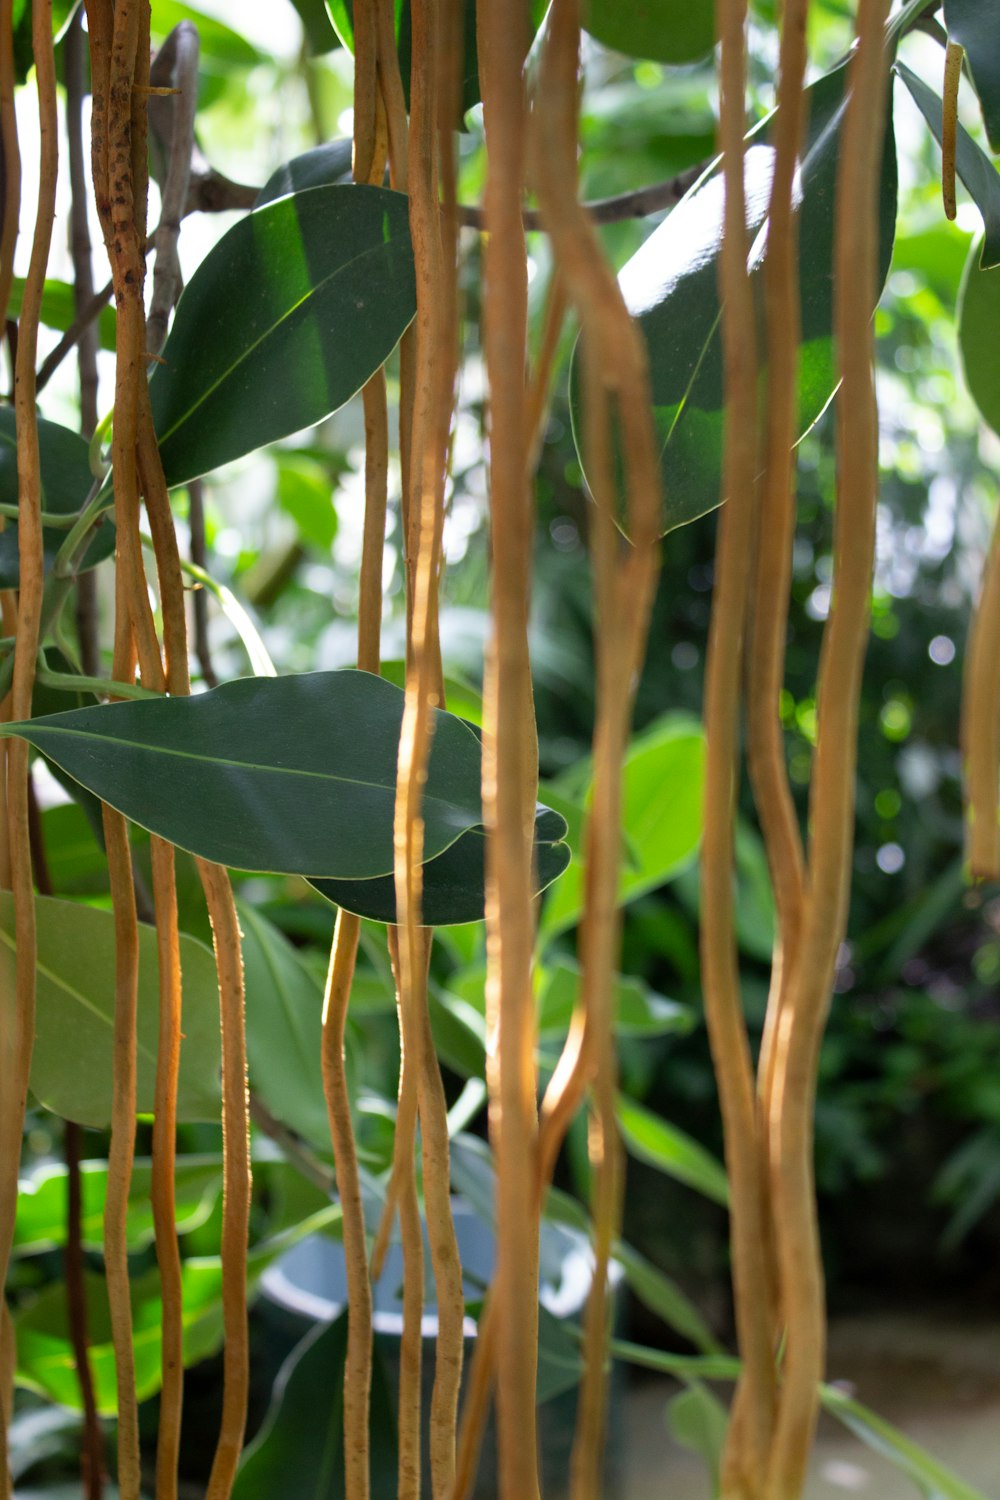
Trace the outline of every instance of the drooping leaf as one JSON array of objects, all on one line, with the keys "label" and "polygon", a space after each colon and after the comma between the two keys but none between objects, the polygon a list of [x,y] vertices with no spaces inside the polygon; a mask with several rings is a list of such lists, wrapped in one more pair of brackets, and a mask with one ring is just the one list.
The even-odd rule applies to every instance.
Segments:
[{"label": "drooping leaf", "polygon": [[696,1190],[713,1201],[725,1206],[729,1199],[728,1182],[722,1165],[703,1147],[682,1131],[633,1100],[623,1095],[618,1099],[617,1112],[624,1141],[629,1152],[652,1167]]},{"label": "drooping leaf", "polygon": [[[198,696],[115,703],[0,727],[0,733],[21,735],[131,820],[194,854],[241,869],[354,880],[386,874],[393,865],[392,826],[403,693],[382,679],[362,671],[343,671],[236,680]],[[433,744],[423,806],[426,858],[433,858],[471,827],[481,825],[480,746],[471,729],[454,717],[436,710]]]},{"label": "drooping leaf", "polygon": [[314,55],[322,55],[340,46],[340,40],[331,22],[323,0],[292,0],[301,20],[305,36],[310,52]]},{"label": "drooping leaf", "polygon": [[251,1084],[273,1116],[322,1151],[330,1151],[330,1135],[322,1080],[321,1055],[323,990],[316,976],[303,964],[284,935],[248,903],[240,902],[238,908],[242,933],[246,991],[248,1064]]},{"label": "drooping leaf", "polygon": [[990,0],[945,0],[944,19],[949,38],[965,47],[969,67],[979,100],[986,131],[993,151],[1000,154],[1000,38],[998,34],[996,9]]},{"label": "drooping leaf", "polygon": [[[115,959],[114,919],[110,912],[41,895],[35,899],[38,940],[36,1033],[30,1087],[39,1102],[64,1118],[97,1128],[110,1123]],[[215,1120],[219,1113],[219,1069],[218,994],[214,960],[209,949],[191,937],[180,937],[183,978],[183,1036],[178,1091],[178,1117],[182,1120]],[[139,931],[138,1049],[137,1107],[140,1112],[153,1111],[159,1006],[156,933],[143,924]],[[13,898],[7,891],[0,894],[0,997],[13,994],[14,954]]]},{"label": "drooping leaf", "polygon": [[[619,900],[623,905],[667,881],[695,855],[701,835],[704,743],[700,729],[673,716],[665,716],[632,741],[625,761],[623,793],[623,829],[629,853],[623,864],[619,884]],[[583,910],[584,874],[581,843],[570,838],[575,860],[548,896],[539,928],[544,942],[577,922]],[[541,794],[560,805],[547,788]]]},{"label": "drooping leaf", "polygon": [[[723,378],[718,287],[718,259],[723,225],[723,183],[717,167],[692,190],[625,266],[619,279],[627,305],[638,320],[648,346],[655,423],[660,438],[665,504],[665,532],[708,513],[720,503],[723,427]],[[833,344],[833,255],[836,185],[846,72],[843,67],[819,79],[807,90],[809,130],[800,179],[801,341],[798,376],[798,432],[803,433],[817,420],[833,395],[837,380]],[[745,169],[748,230],[756,237],[752,253],[755,293],[762,306],[767,211],[774,155],[769,139],[773,116],[750,134]],[[896,214],[897,184],[895,145],[890,115],[887,126],[879,188],[880,255],[879,286],[889,271]],[[577,449],[583,456],[578,360],[574,355],[571,393]]]},{"label": "drooping leaf", "polygon": [[[485,913],[485,831],[480,828],[466,832],[441,854],[423,866],[422,922],[428,928],[482,921]],[[394,923],[396,919],[395,883],[392,874],[375,879],[351,881],[320,880],[311,883],[330,901],[360,915],[379,922]],[[567,829],[564,818],[550,809],[538,807],[535,826],[536,891],[543,891],[567,869],[571,857],[568,845],[562,841]]]},{"label": "drooping leaf", "polygon": [[415,313],[415,286],[406,197],[375,186],[353,185],[314,188],[265,205],[235,225],[202,262],[181,297],[173,325],[149,389],[168,484],[177,485],[321,420],[353,396],[389,355]]},{"label": "drooping leaf", "polygon": [[[188,21],[196,27],[199,35],[200,67],[210,73],[224,77],[234,69],[249,69],[265,61],[264,54],[239,32],[216,17],[180,0],[158,0],[151,16],[151,31],[154,42],[162,41],[181,21]],[[199,103],[205,104],[203,96]]]},{"label": "drooping leaf", "polygon": [[[340,1500],[344,1495],[344,1435],[342,1411],[344,1374],[347,1345],[347,1314],[342,1315],[331,1323],[318,1325],[295,1349],[284,1364],[276,1382],[273,1402],[263,1427],[243,1455],[233,1492],[233,1500],[255,1500],[264,1495],[293,1494],[300,1500]],[[370,1422],[375,1439],[371,1445],[371,1493],[376,1497],[395,1493],[396,1481],[395,1413],[377,1340],[373,1369]]]},{"label": "drooping leaf", "polygon": [[691,1342],[701,1353],[712,1354],[723,1353],[722,1347],[714,1337],[700,1312],[676,1283],[631,1246],[619,1240],[614,1247],[614,1256],[623,1269],[628,1285],[636,1297],[666,1324]]},{"label": "drooping leaf", "polygon": [[688,63],[708,54],[715,45],[715,15],[712,5],[691,3],[687,0],[642,0],[638,3],[624,4],[619,0],[584,0],[583,23],[586,30],[606,47],[633,57],[650,59],[669,64]]},{"label": "drooping leaf", "polygon": [[353,141],[345,136],[314,147],[278,167],[260,190],[255,206],[256,210],[287,195],[316,187],[342,184],[351,180]]},{"label": "drooping leaf", "polygon": [[826,1411],[843,1423],[860,1441],[889,1461],[892,1465],[911,1479],[926,1500],[988,1500],[984,1493],[969,1485],[940,1463],[915,1442],[876,1414],[834,1386],[824,1384],[820,1389],[821,1402]]},{"label": "drooping leaf", "polygon": [[1000,343],[997,338],[1000,316],[1000,266],[987,270],[981,268],[980,246],[977,242],[972,246],[960,290],[958,304],[959,341],[965,378],[970,392],[983,418],[996,432],[1000,434]]},{"label": "drooping leaf", "polygon": [[[82,510],[92,483],[87,445],[76,432],[40,417],[38,423],[39,454],[42,486],[42,511],[71,516]],[[17,451],[14,409],[3,405],[0,409],[0,504],[18,505]],[[0,589],[17,588],[19,581],[18,538],[17,521],[8,518],[0,535]],[[83,570],[93,568],[114,550],[114,525],[105,515],[83,559]],[[51,567],[67,533],[61,529],[46,527],[42,533],[46,571]]]},{"label": "drooping leaf", "polygon": [[718,1493],[721,1460],[728,1424],[727,1410],[709,1388],[699,1381],[692,1381],[686,1389],[670,1399],[667,1405],[667,1426],[674,1440],[683,1447],[693,1452],[705,1462],[712,1477],[713,1493]]},{"label": "drooping leaf", "polygon": [[[68,1172],[63,1165],[46,1165],[20,1182],[13,1250],[13,1255],[30,1255],[65,1245],[67,1228]],[[175,1170],[175,1204],[178,1232],[183,1234],[204,1224],[222,1188],[222,1161],[220,1156],[179,1156]],[[84,1249],[100,1251],[102,1247],[108,1171],[107,1161],[95,1160],[81,1163],[81,1238]],[[138,1158],[134,1163],[130,1182],[126,1231],[129,1251],[143,1250],[153,1242],[154,1226],[150,1196],[152,1164],[150,1158]]]},{"label": "drooping leaf", "polygon": [[[1000,265],[1000,174],[992,161],[959,122],[956,145],[956,171],[983,216],[984,226],[980,265],[985,270]],[[940,96],[902,62],[896,62],[895,69],[923,115],[940,146],[943,127],[943,105]]]},{"label": "drooping leaf", "polygon": [[[47,279],[44,285],[40,313],[41,322],[44,326],[62,333],[67,332],[76,320],[75,290],[70,283],[55,279]],[[110,352],[114,352],[116,340],[116,314],[113,304],[103,309],[95,322],[99,335],[100,347]],[[15,318],[20,315],[24,288],[24,279],[16,276],[12,283],[7,316]]]}]

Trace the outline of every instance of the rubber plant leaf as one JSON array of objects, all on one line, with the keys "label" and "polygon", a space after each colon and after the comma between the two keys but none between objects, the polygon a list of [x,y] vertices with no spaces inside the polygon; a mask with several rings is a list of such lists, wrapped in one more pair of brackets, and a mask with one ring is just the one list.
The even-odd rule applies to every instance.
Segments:
[{"label": "rubber plant leaf", "polygon": [[965,47],[969,69],[979,98],[983,120],[992,150],[1000,154],[1000,31],[996,7],[992,0],[945,0],[944,19],[949,38]]},{"label": "rubber plant leaf", "polygon": [[[1000,266],[1000,174],[990,158],[959,122],[956,145],[956,172],[982,214],[984,226],[980,263],[983,270]],[[896,71],[923,115],[940,146],[943,126],[943,105],[940,96],[904,64],[897,61]]]},{"label": "rubber plant leaf", "polygon": [[[115,973],[114,918],[110,912],[75,902],[40,896],[36,898],[37,942],[37,1014],[30,1087],[37,1101],[61,1117],[95,1128],[106,1128],[111,1120]],[[219,1069],[218,989],[213,955],[205,945],[188,935],[180,936],[184,1024],[177,1098],[179,1120],[216,1120],[220,1108]],[[156,929],[140,924],[137,1017],[137,1109],[141,1113],[153,1112],[159,1009]],[[0,995],[13,994],[14,952],[13,897],[0,891]]]},{"label": "rubber plant leaf", "polygon": [[406,196],[371,185],[319,186],[266,204],[237,223],[205,258],[184,291],[159,364],[149,384],[154,418],[168,484],[175,486],[299,430],[315,425],[352,397],[390,354],[415,314],[415,285]]},{"label": "rubber plant leaf", "polygon": [[[436,927],[482,921],[485,914],[485,830],[481,827],[467,831],[446,850],[423,866],[422,920],[425,926]],[[393,924],[396,920],[395,882],[392,874],[374,879],[351,881],[318,880],[312,882],[324,897],[347,910],[381,923]],[[558,813],[539,804],[535,822],[535,890],[540,893],[563,873],[571,859],[570,849],[563,840],[568,829],[565,819]]]},{"label": "rubber plant leaf", "polygon": [[[244,870],[355,880],[388,874],[393,868],[393,822],[398,744],[405,696],[400,689],[367,672],[347,670],[238,680],[197,696],[118,702],[0,726],[0,734],[24,737],[74,778],[134,822],[198,856]],[[432,860],[469,829],[482,825],[480,744],[472,731],[456,717],[435,709],[431,758],[422,806],[425,857]]]},{"label": "rubber plant leaf", "polygon": [[590,34],[608,48],[631,57],[649,59],[669,64],[689,63],[711,52],[715,44],[715,9],[709,4],[693,4],[688,0],[645,0],[638,4],[623,4],[621,0],[585,0],[582,23]]},{"label": "rubber plant leaf", "polygon": [[[723,431],[723,375],[717,266],[723,228],[723,182],[716,163],[627,263],[618,279],[630,310],[638,320],[648,347],[655,420],[660,439],[665,503],[664,532],[694,520],[720,505]],[[833,339],[833,256],[837,166],[844,113],[846,67],[820,77],[808,90],[808,136],[799,181],[802,346],[798,374],[798,430],[803,434],[823,413],[837,384]],[[753,280],[762,313],[767,212],[774,153],[769,143],[773,114],[749,135],[745,171],[748,231],[752,237]],[[897,170],[891,116],[887,124],[879,187],[880,256],[879,285],[883,285],[891,259],[897,204]],[[571,376],[571,403],[577,447],[583,462],[578,360],[574,354]]]},{"label": "rubber plant leaf", "polygon": [[981,266],[980,245],[976,241],[970,251],[958,297],[958,332],[963,367],[968,388],[983,418],[996,433],[1000,434],[1000,344],[996,335],[1000,324],[1000,266],[985,271]]},{"label": "rubber plant leaf", "polygon": [[[93,482],[89,464],[87,444],[73,430],[39,417],[38,434],[42,492],[41,507],[44,512],[74,517],[83,507]],[[14,410],[9,405],[0,408],[0,503],[11,506],[18,505],[17,449]],[[19,584],[18,528],[16,521],[8,518],[0,534],[0,589],[15,589]],[[105,515],[83,559],[82,570],[91,569],[113,552],[115,543],[114,524]],[[43,529],[43,552],[46,571],[50,569],[68,532],[56,526]]]}]

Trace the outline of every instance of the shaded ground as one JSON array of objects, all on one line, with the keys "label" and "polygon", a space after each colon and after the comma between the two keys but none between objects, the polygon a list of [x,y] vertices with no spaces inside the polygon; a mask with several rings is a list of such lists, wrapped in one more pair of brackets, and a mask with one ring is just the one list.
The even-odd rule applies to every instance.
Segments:
[{"label": "shaded ground", "polygon": [[[991,1500],[1000,1500],[1000,1323],[966,1324],[951,1320],[891,1315],[837,1320],[830,1331],[829,1378],[851,1383],[852,1393]],[[664,1403],[678,1388],[670,1381],[653,1378],[634,1385],[624,1402],[624,1441],[628,1477],[622,1500],[711,1500],[710,1487],[701,1460],[673,1445],[664,1425]],[[847,1500],[852,1495],[867,1500],[913,1500],[918,1493],[913,1483],[829,1418],[821,1423],[807,1500]]]}]

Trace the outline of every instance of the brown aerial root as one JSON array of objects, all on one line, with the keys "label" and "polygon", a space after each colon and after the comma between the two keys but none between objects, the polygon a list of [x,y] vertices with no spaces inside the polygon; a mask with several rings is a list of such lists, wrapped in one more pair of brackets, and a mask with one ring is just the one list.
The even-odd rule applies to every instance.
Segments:
[{"label": "brown aerial root", "polygon": [[343,1222],[343,1238],[348,1295],[348,1340],[343,1392],[345,1455],[345,1493],[349,1500],[365,1500],[369,1493],[369,1400],[371,1380],[372,1296],[369,1279],[364,1211],[348,1094],[344,1054],[344,1032],[360,932],[360,918],[341,909],[337,915],[323,1010],[322,1072]]},{"label": "brown aerial root", "polygon": [[942,197],[944,212],[947,219],[953,222],[957,213],[956,190],[956,161],[959,89],[964,59],[964,48],[958,43],[949,40],[946,48],[944,65],[942,135],[941,145],[942,159]]},{"label": "brown aerial root", "polygon": [[961,743],[964,755],[966,811],[966,853],[972,879],[1000,879],[1000,808],[998,804],[998,767],[1000,763],[1000,522],[995,523],[983,574],[980,596],[971,624],[963,684]]},{"label": "brown aerial root", "polygon": [[752,546],[757,465],[757,359],[753,294],[748,273],[744,178],[746,0],[717,0],[717,28],[721,43],[719,143],[724,157],[725,219],[720,265],[726,418],[722,508],[719,513],[714,595],[706,671],[704,714],[707,748],[701,875],[701,952],[705,1010],[724,1126],[726,1160],[732,1198],[730,1231],[737,1331],[743,1366],[723,1460],[723,1493],[738,1496],[759,1495],[771,1436],[774,1408],[774,1372],[762,1182],[763,1164],[752,1064],[742,1008],[734,925],[732,874],[740,691],[748,585],[746,559]]},{"label": "brown aerial root", "polygon": [[819,672],[817,745],[810,795],[811,839],[801,941],[775,1045],[774,1087],[769,1121],[775,1234],[786,1345],[766,1493],[775,1500],[798,1500],[805,1478],[824,1363],[825,1318],[812,1159],[816,1066],[831,995],[836,956],[846,925],[853,841],[858,705],[869,618],[878,477],[878,425],[874,383],[873,309],[876,300],[878,235],[877,195],[888,73],[882,42],[887,0],[860,0],[837,182],[834,264],[835,329],[841,385],[836,404],[838,469],[832,607],[824,632]]},{"label": "brown aerial root", "polygon": [[784,675],[792,551],[796,513],[794,448],[797,436],[797,374],[800,325],[799,230],[793,199],[795,175],[804,135],[807,0],[786,0],[782,16],[778,109],[774,122],[775,163],[769,205],[767,255],[764,268],[767,370],[764,467],[759,489],[759,514],[756,521],[756,555],[747,642],[747,760],[775,897],[777,927],[771,988],[758,1069],[758,1089],[766,1119],[774,1035],[799,935],[804,886],[804,852],[787,773],[779,704]]},{"label": "brown aerial root", "polygon": [[239,926],[228,875],[222,867],[200,859],[197,863],[210,915],[219,982],[222,1049],[223,1190],[222,1279],[224,1333],[223,1406],[219,1435],[205,1500],[228,1500],[234,1483],[244,1436],[249,1386],[249,1346],[247,1316],[247,1245],[251,1192],[243,972]]},{"label": "brown aerial root", "polygon": [[[561,1136],[589,1074],[592,1078],[596,1111],[589,1136],[595,1173],[595,1274],[586,1317],[584,1370],[572,1467],[572,1494],[582,1500],[600,1493],[606,1403],[607,1269],[620,1218],[623,1162],[615,1114],[616,1068],[612,999],[619,933],[617,893],[621,840],[621,776],[635,688],[644,649],[659,559],[661,489],[645,352],[589,218],[578,199],[576,175],[580,14],[579,0],[556,0],[549,17],[549,33],[540,68],[533,159],[542,218],[552,240],[555,257],[581,322],[587,426],[587,464],[595,505],[592,522],[598,688],[593,804],[587,826],[585,904],[580,936],[582,967],[580,1011],[543,1106],[544,1120]],[[613,400],[625,459],[627,515],[631,547],[620,549],[614,521],[616,504],[611,441]],[[552,1146],[545,1142],[545,1169],[550,1170]]]},{"label": "brown aerial root", "polygon": [[[41,146],[35,228],[21,311],[14,383],[18,478],[20,589],[17,616],[17,646],[9,707],[15,719],[30,718],[35,665],[39,642],[43,578],[41,492],[35,395],[35,368],[40,309],[53,226],[57,172],[57,103],[50,0],[38,0],[32,15],[32,38],[36,72]],[[0,1286],[5,1285],[15,1224],[21,1144],[34,1034],[36,938],[35,899],[29,825],[29,746],[24,739],[11,741],[6,754],[7,837],[14,904],[16,956],[14,985],[4,984],[0,1000]],[[11,1496],[7,1433],[10,1418],[15,1357],[13,1326],[4,1303],[0,1336],[0,1496]],[[15,177],[16,135],[12,133],[12,73],[9,50],[10,6],[4,3],[2,35],[3,137]],[[12,255],[15,230],[8,221],[17,196],[12,188],[6,195],[2,252]]]}]

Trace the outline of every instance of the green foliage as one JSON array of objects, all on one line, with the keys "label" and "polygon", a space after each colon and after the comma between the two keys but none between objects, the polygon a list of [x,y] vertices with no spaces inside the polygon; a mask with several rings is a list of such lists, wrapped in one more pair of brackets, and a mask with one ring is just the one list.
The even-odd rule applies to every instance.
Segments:
[{"label": "green foliage", "polygon": [[[38,423],[43,513],[67,518],[67,524],[80,511],[92,482],[87,445],[73,430],[41,418]],[[18,503],[18,486],[15,419],[12,406],[0,406],[0,504],[17,507]],[[19,581],[17,520],[8,519],[0,533],[0,589],[16,588]],[[115,533],[112,521],[104,518],[84,557],[82,567],[89,571],[114,551]],[[51,568],[67,533],[59,527],[47,526],[42,533],[46,569]]]},{"label": "green foliage", "polygon": [[[197,697],[139,701],[77,710],[2,728],[2,734],[21,734],[78,780],[132,820],[195,854],[239,869],[356,879],[387,873],[393,866],[392,824],[403,694],[386,681],[365,672],[347,671],[237,680]],[[481,822],[479,742],[471,730],[455,717],[437,711],[424,808],[424,853],[429,859]]]},{"label": "green foliage", "polygon": [[965,48],[974,86],[979,98],[983,119],[992,149],[1000,153],[1000,42],[997,35],[996,14],[988,0],[945,0],[944,21],[950,39],[959,43]]},{"label": "green foliage", "polygon": [[[723,374],[718,287],[718,259],[723,229],[723,181],[717,169],[700,181],[626,265],[619,278],[626,304],[638,321],[648,346],[655,421],[660,440],[665,502],[664,532],[697,519],[720,504],[723,427]],[[832,343],[834,223],[840,135],[845,109],[845,68],[822,77],[808,91],[808,141],[801,168],[800,255],[802,341],[798,373],[798,427],[803,433],[820,417],[838,383]],[[752,255],[755,291],[762,306],[768,200],[774,161],[767,122],[749,135],[745,171],[748,231],[755,237]],[[879,287],[888,272],[896,223],[897,185],[895,146],[890,114],[879,189],[880,248]],[[581,464],[585,454],[577,367],[574,363],[573,413]]]},{"label": "green foliage", "polygon": [[203,262],[185,290],[149,391],[168,485],[177,485],[321,420],[355,394],[392,351],[416,311],[406,198],[381,188],[355,185],[317,188],[271,202],[234,226]]},{"label": "green foliage", "polygon": [[647,58],[670,64],[682,64],[696,60],[712,50],[715,42],[715,17],[711,5],[691,5],[685,0],[650,0],[635,6],[622,5],[613,0],[586,0],[583,13],[584,25],[591,35],[609,48],[636,58]]},{"label": "green foliage", "polygon": [[1000,345],[997,338],[997,330],[1000,325],[1000,265],[987,270],[982,268],[981,244],[977,243],[973,248],[966,266],[959,297],[959,340],[964,374],[970,392],[983,418],[996,432],[1000,434]]},{"label": "green foliage", "polygon": [[[115,984],[114,921],[110,912],[39,895],[36,899],[38,943],[37,1019],[31,1078],[31,1092],[45,1107],[67,1119],[98,1127],[110,1123],[112,1094],[111,1073]],[[211,1120],[217,1118],[220,1102],[218,1077],[219,1061],[218,998],[214,962],[210,951],[194,938],[182,936],[184,1028],[178,1089],[178,1115],[181,1120]],[[159,1007],[156,933],[144,925],[139,933],[139,983],[137,1013],[137,1109],[148,1113],[153,1107]],[[0,964],[7,982],[13,974],[14,930],[13,897],[0,890]]]},{"label": "green foliage", "polygon": [[617,1108],[618,1119],[625,1145],[631,1154],[668,1176],[693,1188],[724,1207],[729,1201],[728,1185],[724,1168],[702,1147],[682,1131],[629,1098],[620,1096]]}]

